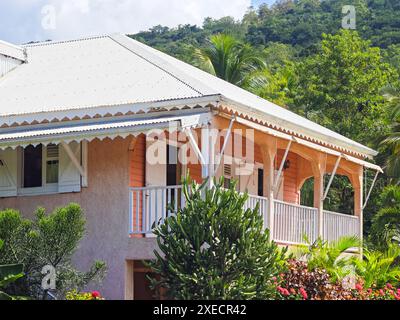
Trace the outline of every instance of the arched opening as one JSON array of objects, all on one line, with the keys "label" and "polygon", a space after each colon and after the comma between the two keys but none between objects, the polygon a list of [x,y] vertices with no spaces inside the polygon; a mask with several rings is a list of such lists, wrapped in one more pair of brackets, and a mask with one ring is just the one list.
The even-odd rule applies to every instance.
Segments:
[{"label": "arched opening", "polygon": [[[335,175],[334,177],[326,198],[324,201],[324,209],[330,211],[353,215],[354,215],[354,189],[348,177],[343,175]],[[314,207],[314,177],[309,177],[303,184],[301,188],[300,195],[300,201],[301,205],[309,206]],[[326,174],[324,181],[325,189],[327,185],[330,178],[330,174]]]}]

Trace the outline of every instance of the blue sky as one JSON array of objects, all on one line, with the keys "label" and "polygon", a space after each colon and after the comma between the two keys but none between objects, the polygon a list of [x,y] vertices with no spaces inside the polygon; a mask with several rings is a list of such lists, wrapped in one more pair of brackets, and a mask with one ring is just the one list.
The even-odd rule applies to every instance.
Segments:
[{"label": "blue sky", "polygon": [[252,4],[253,6],[257,6],[264,3],[271,5],[272,4],[276,1],[274,0],[252,0]]},{"label": "blue sky", "polygon": [[262,3],[270,3],[276,0],[150,0],[0,0],[0,39],[18,44],[33,41],[69,39],[85,36],[113,33],[117,32],[128,33],[134,33],[159,24],[173,27],[182,24],[188,23],[201,25],[204,18],[209,16],[216,18],[229,15],[239,19],[250,5],[256,6]]}]

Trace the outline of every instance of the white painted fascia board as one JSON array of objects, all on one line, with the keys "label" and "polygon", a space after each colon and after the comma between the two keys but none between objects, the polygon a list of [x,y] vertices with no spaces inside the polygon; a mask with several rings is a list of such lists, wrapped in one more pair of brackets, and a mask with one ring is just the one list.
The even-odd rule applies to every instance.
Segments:
[{"label": "white painted fascia board", "polygon": [[[48,144],[53,143],[57,144],[61,142],[68,143],[74,141],[79,142],[85,140],[90,141],[94,139],[99,139],[120,137],[124,138],[131,135],[135,136],[153,129],[159,129],[166,130],[172,128],[173,130],[191,127],[196,128],[209,123],[213,114],[209,112],[204,112],[200,114],[189,114],[185,115],[164,117],[164,118],[157,117],[150,119],[135,119],[132,121],[112,122],[112,121],[100,123],[84,123],[77,126],[69,125],[65,125],[61,127],[51,127],[43,128],[43,126],[38,125],[39,128],[30,130],[18,131],[4,133],[15,135],[15,138],[11,137],[8,140],[0,141],[0,149],[13,148],[20,146],[24,147],[28,145]],[[36,135],[24,136],[24,133],[32,132]],[[114,125],[114,127],[106,127],[109,125]],[[21,133],[21,138],[17,135]]]},{"label": "white painted fascia board", "polygon": [[[361,144],[354,141],[354,144],[327,136],[299,125],[277,117],[261,112],[246,105],[241,104],[222,96],[221,100],[226,103],[228,107],[231,106],[239,112],[243,112],[247,116],[254,119],[260,120],[285,131],[290,131],[304,137],[317,140],[324,144],[331,145],[363,155],[368,158],[372,158],[378,154],[378,152]],[[345,137],[342,137],[345,139],[352,140]]]},{"label": "white painted fascia board", "polygon": [[0,40],[0,54],[16,59],[21,61],[25,61],[26,59],[25,55],[24,50],[23,48],[13,44]]},{"label": "white painted fascia board", "polygon": [[187,107],[206,106],[210,104],[217,104],[220,99],[220,95],[212,95],[195,98],[186,98],[173,100],[157,101],[139,103],[123,105],[104,106],[92,107],[85,107],[73,109],[57,111],[43,112],[15,115],[0,116],[0,124],[10,126],[12,125],[25,123],[29,124],[35,122],[52,121],[56,120],[60,121],[64,119],[69,119],[89,117],[121,114],[134,113],[149,113],[155,111],[158,109],[180,109]]}]

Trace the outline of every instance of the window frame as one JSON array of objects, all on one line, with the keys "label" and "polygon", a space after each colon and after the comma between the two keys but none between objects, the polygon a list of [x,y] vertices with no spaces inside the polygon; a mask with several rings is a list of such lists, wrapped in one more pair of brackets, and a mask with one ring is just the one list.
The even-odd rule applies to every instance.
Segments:
[{"label": "window frame", "polygon": [[[59,182],[55,183],[47,183],[47,177],[46,172],[48,159],[55,160],[54,156],[49,158],[47,156],[47,146],[42,145],[42,186],[38,187],[26,187],[28,188],[23,187],[24,179],[24,148],[17,148],[18,165],[17,176],[18,180],[17,191],[17,196],[42,195],[49,194],[58,193]],[[60,154],[58,154],[58,164],[60,167]]]}]

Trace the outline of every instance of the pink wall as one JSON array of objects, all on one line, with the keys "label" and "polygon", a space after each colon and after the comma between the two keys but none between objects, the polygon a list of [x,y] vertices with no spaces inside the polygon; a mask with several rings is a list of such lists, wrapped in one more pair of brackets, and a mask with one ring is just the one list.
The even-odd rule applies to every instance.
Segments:
[{"label": "pink wall", "polygon": [[[95,140],[89,143],[88,162],[88,176],[89,188],[83,188],[80,193],[59,194],[29,197],[7,198],[0,199],[0,208],[17,208],[27,217],[31,216],[38,206],[42,206],[50,211],[59,206],[64,206],[70,202],[78,202],[84,210],[87,222],[85,238],[81,242],[79,248],[74,256],[74,260],[79,269],[83,271],[88,269],[94,260],[102,260],[107,262],[108,268],[107,276],[100,289],[107,299],[124,299],[125,259],[148,259],[153,257],[153,251],[156,247],[155,239],[148,238],[132,239],[128,238],[128,213],[129,203],[128,196],[130,155],[129,149],[130,139],[118,139],[112,141],[108,139],[103,141]],[[93,288],[100,288],[96,284]]]}]

